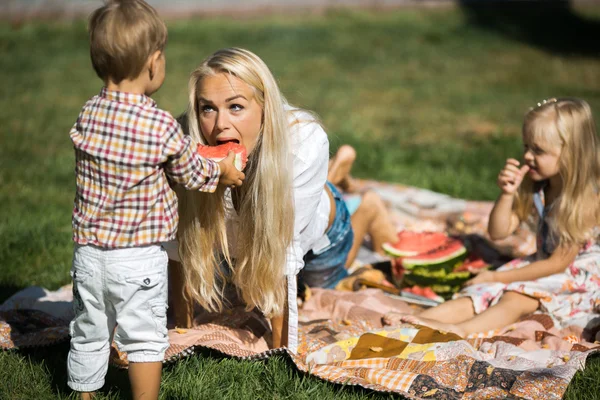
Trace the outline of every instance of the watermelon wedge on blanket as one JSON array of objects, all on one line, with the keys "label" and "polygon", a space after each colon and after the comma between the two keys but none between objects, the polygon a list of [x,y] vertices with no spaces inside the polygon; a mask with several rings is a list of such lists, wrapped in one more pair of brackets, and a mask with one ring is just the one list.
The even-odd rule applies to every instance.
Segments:
[{"label": "watermelon wedge on blanket", "polygon": [[413,232],[403,231],[398,234],[398,242],[387,246],[386,251],[394,255],[403,254],[395,260],[402,266],[404,273],[401,286],[415,286],[428,287],[438,294],[446,298],[450,297],[454,292],[458,291],[460,287],[471,275],[471,271],[456,271],[463,263],[467,256],[467,250],[461,241],[450,237],[441,232]]},{"label": "watermelon wedge on blanket", "polygon": [[397,241],[394,243],[384,243],[382,246],[385,251],[391,255],[397,257],[406,257],[415,256],[438,248],[446,242],[448,238],[444,233],[438,232],[420,232],[402,231],[397,234]]},{"label": "watermelon wedge on blanket", "polygon": [[227,157],[229,151],[235,152],[234,165],[241,172],[245,167],[248,159],[246,149],[244,146],[233,141],[230,141],[216,146],[210,146],[199,144],[196,151],[202,156],[217,162],[221,161]]},{"label": "watermelon wedge on blanket", "polygon": [[454,270],[455,272],[466,271],[474,273],[480,270],[489,268],[491,266],[481,258],[474,258],[468,257],[459,267]]}]

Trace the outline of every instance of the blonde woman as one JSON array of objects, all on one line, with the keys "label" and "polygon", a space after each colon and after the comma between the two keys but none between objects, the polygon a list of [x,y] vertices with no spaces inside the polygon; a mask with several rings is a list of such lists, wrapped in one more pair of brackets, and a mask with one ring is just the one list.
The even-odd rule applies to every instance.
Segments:
[{"label": "blonde woman", "polygon": [[329,148],[327,135],[311,113],[288,106],[268,68],[260,58],[247,50],[233,48],[221,50],[210,56],[192,73],[189,84],[189,106],[186,116],[187,132],[196,140],[212,146],[233,140],[245,146],[249,154],[244,185],[238,188],[221,189],[219,196],[206,196],[201,193],[190,194],[180,191],[180,220],[178,234],[178,253],[170,245],[172,299],[178,326],[189,326],[192,322],[192,305],[194,301],[209,310],[218,311],[224,307],[224,283],[233,283],[248,308],[256,307],[273,319],[273,347],[286,346],[295,352],[297,344],[297,275],[304,267],[313,286],[331,287],[347,275],[345,264],[354,239],[349,214],[341,196],[334,186],[326,182]]},{"label": "blonde woman", "polygon": [[495,271],[484,271],[468,282],[466,287],[450,301],[414,316],[390,314],[384,319],[391,324],[401,321],[421,324],[465,335],[504,327],[539,309],[551,315],[559,325],[569,319],[586,318],[593,312],[600,290],[600,247],[597,242],[597,229],[599,213],[600,162],[597,132],[589,105],[585,101],[574,98],[544,100],[526,114],[522,134],[524,146],[523,165],[516,159],[508,159],[497,180],[501,192],[490,215],[488,232],[493,239],[501,239],[511,234],[523,220],[528,219],[533,214],[538,221],[536,254],[526,258],[514,260]]}]

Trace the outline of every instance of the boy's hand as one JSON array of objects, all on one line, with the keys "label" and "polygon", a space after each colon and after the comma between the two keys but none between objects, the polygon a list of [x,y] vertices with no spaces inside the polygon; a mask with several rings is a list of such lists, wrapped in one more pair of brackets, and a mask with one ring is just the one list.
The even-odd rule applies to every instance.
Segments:
[{"label": "boy's hand", "polygon": [[507,159],[506,163],[503,169],[499,172],[497,183],[500,188],[504,194],[514,195],[522,182],[524,177],[529,170],[529,166],[525,165],[519,168],[520,164],[518,160],[514,159]]},{"label": "boy's hand", "polygon": [[228,156],[224,159],[218,163],[220,167],[221,173],[219,184],[226,186],[241,186],[243,181],[245,178],[245,174],[237,169],[234,165],[235,152],[229,150]]}]

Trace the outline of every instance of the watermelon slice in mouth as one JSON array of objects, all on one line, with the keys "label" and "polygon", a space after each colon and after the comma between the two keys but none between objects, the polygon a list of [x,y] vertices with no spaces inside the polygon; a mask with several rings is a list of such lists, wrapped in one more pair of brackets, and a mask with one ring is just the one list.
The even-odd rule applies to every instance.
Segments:
[{"label": "watermelon slice in mouth", "polygon": [[248,160],[246,148],[240,144],[238,140],[232,139],[219,142],[219,144],[215,146],[211,146],[198,144],[197,151],[200,155],[216,162],[220,162],[227,157],[229,151],[235,152],[234,165],[240,172],[244,169]]}]

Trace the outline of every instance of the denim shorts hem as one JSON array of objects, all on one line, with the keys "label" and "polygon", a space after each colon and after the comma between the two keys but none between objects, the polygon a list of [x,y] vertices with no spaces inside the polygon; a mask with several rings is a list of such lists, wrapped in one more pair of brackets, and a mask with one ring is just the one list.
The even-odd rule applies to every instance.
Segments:
[{"label": "denim shorts hem", "polygon": [[328,186],[334,198],[336,209],[336,214],[333,222],[326,233],[329,240],[330,244],[320,252],[316,254],[311,250],[304,256],[305,266],[301,273],[301,278],[308,286],[315,287],[333,288],[337,283],[348,275],[345,266],[349,252],[352,246],[354,238],[354,234],[352,228],[350,214],[346,206],[341,194],[332,184],[328,182]]}]

